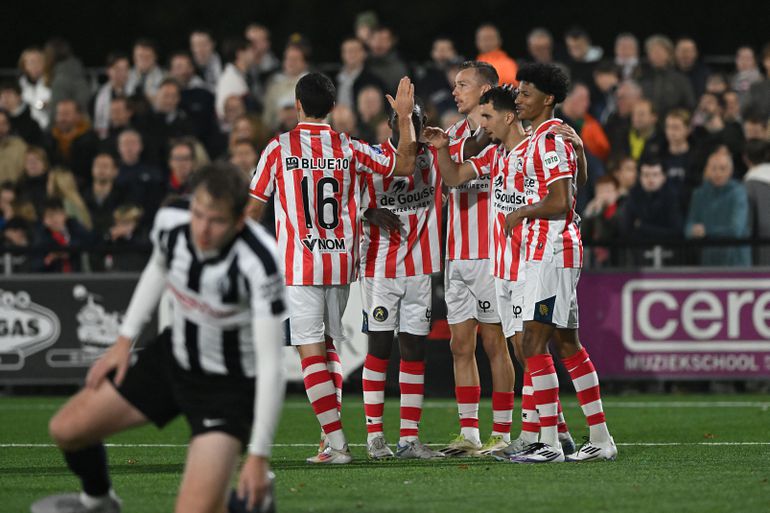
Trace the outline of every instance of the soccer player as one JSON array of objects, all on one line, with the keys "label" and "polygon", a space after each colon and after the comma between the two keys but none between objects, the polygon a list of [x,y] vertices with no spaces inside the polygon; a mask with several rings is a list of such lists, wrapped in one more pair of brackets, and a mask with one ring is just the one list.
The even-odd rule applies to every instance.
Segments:
[{"label": "soccer player", "polygon": [[[515,107],[516,91],[510,88],[494,87],[483,93],[479,101],[480,125],[493,142],[478,155],[458,164],[452,160],[446,148],[449,142],[448,137],[440,129],[426,128],[425,135],[439,151],[439,166],[446,183],[451,186],[461,184],[482,176],[489,176],[492,182],[491,201],[492,231],[492,261],[497,305],[501,317],[504,336],[513,343],[517,355],[521,354],[521,342],[524,282],[522,244],[522,226],[518,227],[509,239],[504,232],[506,215],[525,204],[524,191],[524,176],[522,171],[523,155],[528,145],[528,135],[516,116]],[[527,411],[526,394],[522,406],[524,416],[522,434],[510,444],[492,449],[488,453],[513,446],[520,448],[538,439],[528,441],[529,426],[534,425],[539,432],[539,426],[535,411]],[[581,141],[573,129],[565,125],[556,129],[569,137]],[[565,447],[575,446],[567,430],[559,437]],[[584,182],[586,169],[584,157],[581,150],[580,168]],[[520,358],[521,364],[525,366],[524,360]]]},{"label": "soccer player", "polygon": [[411,118],[414,102],[414,87],[406,76],[400,81],[395,100],[387,96],[398,115],[400,136],[396,152],[386,154],[343,133],[337,133],[324,121],[333,108],[336,92],[330,79],[321,73],[310,73],[298,81],[295,91],[299,123],[296,128],[273,139],[264,150],[251,182],[251,216],[259,220],[272,193],[276,191],[275,206],[276,230],[280,252],[283,257],[290,314],[291,343],[297,347],[301,359],[306,393],[323,431],[321,451],[306,461],[311,463],[342,464],[350,462],[351,457],[340,419],[342,375],[334,344],[344,343],[345,337],[341,321],[347,302],[350,282],[355,279],[358,236],[358,203],[360,196],[360,174],[408,176],[414,173],[416,144]]},{"label": "soccer player", "polygon": [[555,65],[531,64],[522,67],[516,75],[521,84],[516,106],[519,118],[530,122],[534,128],[524,159],[526,205],[507,215],[505,230],[507,235],[514,233],[526,218],[527,222],[525,245],[524,331],[522,348],[532,380],[536,408],[539,414],[540,440],[510,458],[514,462],[535,463],[564,461],[565,456],[558,443],[557,426],[558,380],[547,346],[550,338],[554,336],[559,354],[573,381],[581,406],[589,424],[590,438],[569,460],[576,461],[607,460],[616,458],[617,450],[606,424],[600,394],[598,377],[586,350],[581,346],[578,335],[578,310],[576,289],[582,263],[582,246],[575,207],[576,178],[576,155],[572,144],[549,130],[563,122],[552,118],[554,107],[565,98],[568,86],[568,77]]},{"label": "soccer player", "polygon": [[[161,427],[182,413],[193,431],[175,512],[224,512],[226,492],[240,454],[248,447],[248,456],[240,472],[239,495],[248,497],[249,508],[261,502],[269,483],[269,457],[285,389],[282,360],[282,321],[286,313],[283,282],[275,242],[261,226],[244,217],[248,197],[243,174],[229,165],[215,164],[202,168],[192,179],[190,206],[166,206],[157,214],[152,235],[154,250],[134,292],[115,344],[89,369],[85,388],[68,401],[50,421],[49,432],[63,453],[69,469],[81,479],[83,493],[46,497],[32,506],[33,513],[119,512],[122,504],[111,487],[103,438],[151,422]],[[172,294],[173,324],[145,347],[131,364],[131,347],[167,289]]]},{"label": "soccer player", "polygon": [[[488,176],[481,176],[451,188],[449,192],[446,264],[445,275],[445,300],[447,304],[447,318],[451,333],[450,344],[454,361],[455,388],[461,432],[442,452],[448,455],[465,456],[506,446],[510,440],[510,428],[512,420],[514,375],[513,365],[500,324],[501,320],[497,310],[492,267],[489,257],[489,195],[490,181]],[[470,61],[463,63],[456,77],[453,93],[459,112],[467,117],[448,129],[449,150],[455,162],[462,162],[466,145],[478,143],[473,135],[478,135],[480,123],[479,100],[482,94],[498,84],[498,74],[492,66],[483,62]],[[477,331],[480,335],[491,366],[493,386],[493,429],[489,440],[482,446],[478,424],[478,414],[481,389],[475,354]]]},{"label": "soccer player", "polygon": [[[432,288],[430,274],[441,271],[441,177],[438,169],[435,149],[419,142],[413,174],[405,177],[385,177],[375,174],[365,175],[362,196],[362,231],[360,251],[361,290],[364,313],[364,329],[368,334],[368,350],[363,369],[364,408],[366,417],[368,456],[374,460],[394,457],[383,435],[383,411],[387,368],[393,346],[394,332],[398,329],[398,341],[401,355],[399,381],[401,394],[400,435],[395,457],[406,459],[427,459],[445,456],[421,444],[418,435],[424,394],[425,338],[430,331]],[[393,136],[380,146],[385,155],[393,155],[400,138],[398,115],[392,110],[389,121]],[[427,118],[422,101],[416,100],[411,118],[416,134],[420,134]]]}]

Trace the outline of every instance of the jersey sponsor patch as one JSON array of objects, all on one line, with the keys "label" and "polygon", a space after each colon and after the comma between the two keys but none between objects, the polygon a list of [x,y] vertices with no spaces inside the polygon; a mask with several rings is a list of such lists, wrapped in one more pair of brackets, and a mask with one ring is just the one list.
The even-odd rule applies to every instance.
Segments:
[{"label": "jersey sponsor patch", "polygon": [[545,154],[543,160],[545,166],[549,168],[555,167],[560,163],[560,159],[558,155],[555,151],[550,151]]}]

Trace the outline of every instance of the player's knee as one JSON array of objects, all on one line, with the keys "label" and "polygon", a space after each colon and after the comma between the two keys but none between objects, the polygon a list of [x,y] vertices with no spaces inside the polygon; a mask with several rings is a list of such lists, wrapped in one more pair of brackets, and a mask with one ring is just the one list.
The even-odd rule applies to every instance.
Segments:
[{"label": "player's knee", "polygon": [[59,411],[49,422],[48,430],[49,435],[60,449],[65,450],[76,450],[81,444],[81,437],[76,428],[75,424],[68,413],[64,411]]},{"label": "player's knee", "polygon": [[191,494],[181,493],[176,500],[175,513],[223,513],[227,511],[224,501],[219,499],[208,501],[203,499],[198,493],[196,497],[192,497]]},{"label": "player's knee", "polygon": [[475,356],[475,340],[471,338],[469,339],[462,339],[458,338],[452,340],[450,346],[453,357],[456,361],[469,360],[473,359]]}]

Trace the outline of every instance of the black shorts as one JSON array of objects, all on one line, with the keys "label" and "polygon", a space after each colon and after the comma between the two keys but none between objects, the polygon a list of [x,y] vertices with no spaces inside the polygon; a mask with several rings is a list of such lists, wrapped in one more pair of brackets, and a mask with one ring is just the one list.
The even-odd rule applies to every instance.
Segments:
[{"label": "black shorts", "polygon": [[123,383],[115,388],[123,397],[160,429],[180,414],[184,415],[190,425],[192,436],[214,431],[227,433],[241,441],[243,451],[247,447],[251,434],[255,392],[254,378],[236,378],[228,376],[194,373],[181,368],[172,355],[170,330],[166,330],[139,352],[138,356],[127,372]]}]

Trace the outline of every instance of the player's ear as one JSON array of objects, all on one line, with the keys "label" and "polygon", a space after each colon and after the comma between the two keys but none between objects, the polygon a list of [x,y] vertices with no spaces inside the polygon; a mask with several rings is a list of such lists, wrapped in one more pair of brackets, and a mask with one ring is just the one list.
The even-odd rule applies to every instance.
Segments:
[{"label": "player's ear", "polygon": [[299,99],[295,99],[295,108],[297,112],[298,113],[303,112],[302,106],[300,101]]},{"label": "player's ear", "polygon": [[555,96],[553,95],[547,95],[544,103],[547,106],[555,106]]}]

